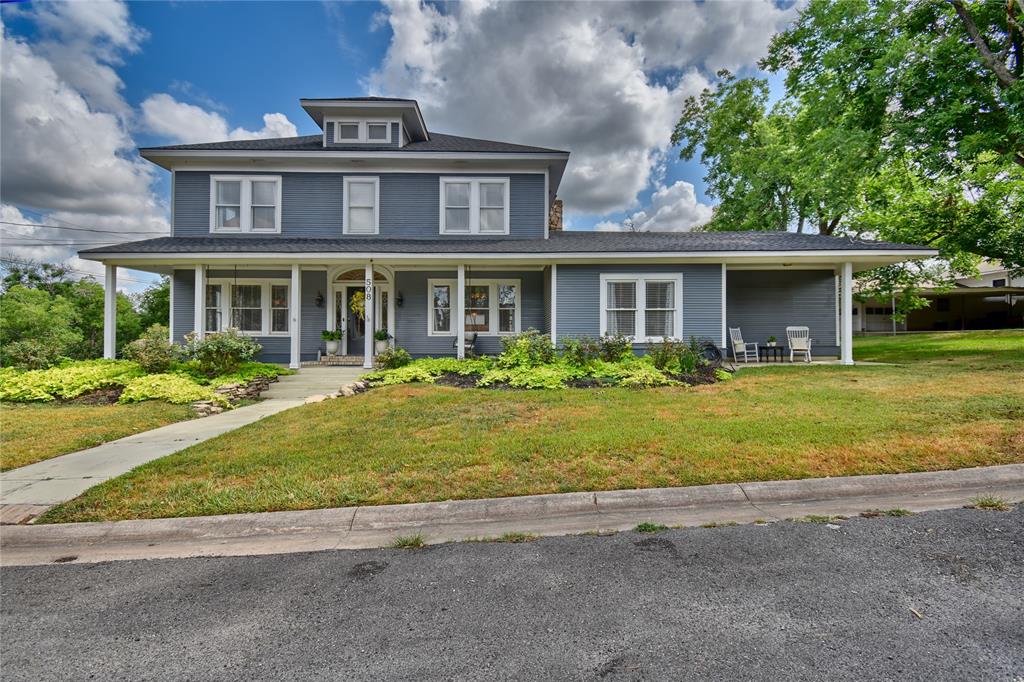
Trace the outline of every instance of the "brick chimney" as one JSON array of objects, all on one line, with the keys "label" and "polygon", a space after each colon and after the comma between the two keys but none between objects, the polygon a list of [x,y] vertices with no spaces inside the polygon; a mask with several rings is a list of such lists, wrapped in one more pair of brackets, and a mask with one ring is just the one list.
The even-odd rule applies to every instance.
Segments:
[{"label": "brick chimney", "polygon": [[556,198],[552,203],[549,216],[549,222],[548,226],[549,232],[557,231],[561,231],[563,228],[562,213],[563,215],[563,204],[562,200]]}]

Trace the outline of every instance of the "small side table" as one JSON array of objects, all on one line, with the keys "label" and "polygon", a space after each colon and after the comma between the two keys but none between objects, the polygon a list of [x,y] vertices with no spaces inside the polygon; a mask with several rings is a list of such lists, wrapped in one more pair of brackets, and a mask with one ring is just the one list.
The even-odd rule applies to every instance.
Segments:
[{"label": "small side table", "polygon": [[762,356],[765,362],[773,360],[780,362],[784,362],[784,355],[785,347],[777,345],[776,346],[758,345],[758,359],[760,363]]}]

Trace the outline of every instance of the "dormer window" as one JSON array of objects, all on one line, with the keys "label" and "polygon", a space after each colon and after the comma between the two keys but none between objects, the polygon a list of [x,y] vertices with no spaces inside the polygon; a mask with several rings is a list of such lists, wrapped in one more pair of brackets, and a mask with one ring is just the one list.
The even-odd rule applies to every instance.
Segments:
[{"label": "dormer window", "polygon": [[370,120],[343,119],[326,122],[329,138],[327,143],[340,144],[392,144],[392,125],[395,121],[385,120]]}]

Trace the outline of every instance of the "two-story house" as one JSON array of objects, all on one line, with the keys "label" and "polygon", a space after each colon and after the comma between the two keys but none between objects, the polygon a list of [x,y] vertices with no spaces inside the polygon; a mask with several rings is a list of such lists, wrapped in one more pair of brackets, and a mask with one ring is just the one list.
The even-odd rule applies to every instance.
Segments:
[{"label": "two-story house", "polygon": [[114,357],[116,268],[120,266],[169,275],[172,282],[171,336],[175,341],[233,327],[256,337],[263,346],[263,359],[296,366],[323,356],[322,330],[342,330],[342,353],[372,366],[374,330],[387,329],[393,343],[416,355],[463,354],[466,335],[475,335],[477,352],[497,353],[501,337],[532,328],[558,339],[619,333],[631,337],[639,348],[667,337],[711,339],[725,348],[728,327],[741,327],[748,341],[762,341],[772,334],[782,339],[786,325],[808,325],[820,352],[852,363],[852,276],[858,270],[935,254],[932,250],[907,245],[775,232],[598,233],[562,231],[558,188],[571,155],[564,151],[430,132],[416,101],[373,97],[301,100],[301,104],[322,131],[318,135],[144,148],[140,155],[172,173],[172,235],[82,251],[80,256],[107,264],[106,357]]}]

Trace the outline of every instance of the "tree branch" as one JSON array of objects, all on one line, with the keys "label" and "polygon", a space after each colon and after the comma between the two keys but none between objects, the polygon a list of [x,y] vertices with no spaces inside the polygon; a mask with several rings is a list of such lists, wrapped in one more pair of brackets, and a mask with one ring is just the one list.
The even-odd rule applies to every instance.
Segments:
[{"label": "tree branch", "polygon": [[1009,88],[1017,81],[1017,77],[1013,75],[1001,61],[992,52],[965,5],[963,0],[949,0],[964,26],[977,50],[984,65],[995,74],[1000,88]]}]

